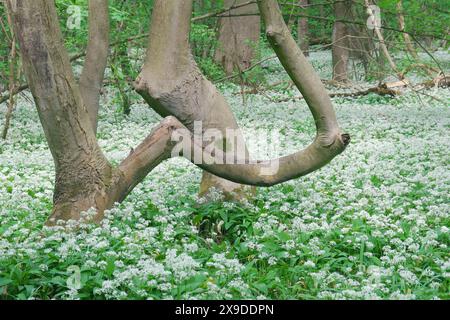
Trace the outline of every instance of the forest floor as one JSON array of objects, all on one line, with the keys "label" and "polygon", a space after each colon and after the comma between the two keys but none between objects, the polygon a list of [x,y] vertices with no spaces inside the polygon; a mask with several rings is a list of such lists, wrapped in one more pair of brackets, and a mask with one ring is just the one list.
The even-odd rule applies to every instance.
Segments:
[{"label": "forest floor", "polygon": [[[204,203],[197,196],[202,171],[183,159],[170,159],[154,170],[123,203],[110,211],[101,226],[83,226],[75,232],[67,233],[57,228],[42,228],[51,209],[54,174],[52,159],[30,96],[20,98],[7,142],[0,145],[0,298],[41,299],[56,298],[159,299],[163,298],[210,299],[234,298],[284,299],[450,299],[450,204],[449,137],[450,115],[448,89],[437,88],[426,91],[441,101],[411,92],[392,98],[372,94],[356,98],[333,98],[341,127],[352,136],[352,142],[346,151],[322,169],[305,177],[266,189],[260,188],[255,199],[245,204],[216,202]],[[315,132],[312,118],[303,100],[280,102],[274,100],[298,95],[297,90],[276,88],[255,94],[247,94],[245,106],[238,86],[226,82],[220,87],[231,104],[247,137],[250,151],[255,157],[266,158],[287,154],[302,148],[311,142]],[[160,118],[137,98],[129,118],[118,113],[114,90],[108,89],[103,96],[99,135],[100,144],[110,160],[118,162],[151,131]],[[312,53],[311,60],[323,78],[330,78],[330,52]],[[273,60],[265,65],[269,84],[288,78]],[[256,141],[255,136],[261,136],[261,129],[274,137],[277,144]],[[442,53],[441,57],[448,66],[450,56]],[[4,108],[0,108],[0,119],[4,116]],[[361,83],[365,88],[374,84]]]}]

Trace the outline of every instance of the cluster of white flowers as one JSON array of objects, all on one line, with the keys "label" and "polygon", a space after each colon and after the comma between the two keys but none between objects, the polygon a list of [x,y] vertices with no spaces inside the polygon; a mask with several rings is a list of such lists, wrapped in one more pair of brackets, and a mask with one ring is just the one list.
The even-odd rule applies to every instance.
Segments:
[{"label": "cluster of white flowers", "polygon": [[[283,298],[296,298],[308,290],[307,297],[342,299],[403,299],[442,296],[450,278],[450,261],[448,243],[450,205],[448,201],[450,174],[448,163],[450,110],[435,100],[419,99],[412,92],[390,100],[374,96],[351,99],[335,99],[335,105],[341,126],[352,135],[352,142],[346,151],[325,167],[309,176],[267,189],[260,189],[255,202],[242,205],[252,216],[251,225],[238,243],[218,243],[212,234],[203,239],[192,218],[203,202],[222,199],[222,195],[215,191],[210,199],[198,199],[197,193],[202,171],[184,159],[178,158],[161,163],[129,196],[125,202],[109,211],[100,226],[68,224],[50,228],[42,227],[51,210],[54,176],[52,159],[32,103],[20,98],[8,140],[0,146],[0,279],[10,276],[13,265],[33,269],[33,274],[41,274],[39,288],[60,280],[59,297],[76,298],[89,287],[93,296],[115,299],[134,298],[156,299],[161,298],[276,298],[283,291]],[[247,95],[245,108],[241,98],[233,93],[237,88],[226,83],[222,88],[246,134],[261,129],[279,131],[278,147],[268,152],[257,139],[250,139],[248,147],[253,157],[263,159],[284,155],[302,149],[315,137],[315,126],[304,101],[276,103],[266,99],[276,99],[285,93],[269,90],[263,95]],[[135,104],[129,118],[115,113],[111,89],[107,89],[102,102],[99,129],[99,142],[108,158],[117,164],[144,138],[160,118],[142,102]],[[67,289],[64,285],[70,265],[79,265],[81,269],[81,290]],[[317,52],[310,58],[323,77],[330,77],[329,52]],[[279,70],[268,75],[269,82],[286,79],[285,73],[273,60],[266,65]],[[443,100],[450,99],[450,93],[444,89],[436,88],[429,92]],[[225,203],[222,209],[234,213],[241,205]]]},{"label": "cluster of white flowers", "polygon": [[214,254],[211,261],[206,264],[208,266],[213,267],[218,269],[220,273],[225,274],[239,274],[242,270],[245,267],[236,259],[230,259],[226,258],[224,253],[220,253],[222,254]]}]

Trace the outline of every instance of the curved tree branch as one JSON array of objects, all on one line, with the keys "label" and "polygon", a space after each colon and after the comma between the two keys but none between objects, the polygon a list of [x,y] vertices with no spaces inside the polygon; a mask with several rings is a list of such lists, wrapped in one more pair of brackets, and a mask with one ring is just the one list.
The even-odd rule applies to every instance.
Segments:
[{"label": "curved tree branch", "polygon": [[[325,165],[344,150],[350,139],[349,135],[341,133],[331,101],[322,82],[295,42],[283,20],[279,7],[275,0],[265,0],[257,2],[266,25],[268,39],[284,67],[305,98],[313,115],[318,133],[312,144],[303,150],[288,156],[269,161],[250,162],[246,159],[235,159],[232,164],[219,164],[230,155],[216,149],[213,161],[196,163],[201,168],[225,179],[244,184],[262,186],[269,186],[305,175]],[[158,45],[162,35],[155,32],[151,40],[146,63],[136,83],[136,89],[152,107],[165,116],[174,115],[192,132],[193,120],[207,120],[209,128],[222,128],[225,117],[229,117],[229,107],[224,98],[210,82],[201,74],[189,53],[187,35],[181,31],[188,28],[189,16],[183,14],[189,7],[188,1],[165,0],[155,2],[167,11],[171,5],[172,18],[180,24],[170,43],[162,42]],[[202,159],[211,158],[211,154],[197,144],[193,144],[193,153],[202,155]],[[173,47],[177,37],[182,37],[183,46]],[[267,167],[278,169],[267,175]],[[209,112],[213,106],[215,112]],[[183,155],[192,161],[189,156]]]},{"label": "curved tree branch", "polygon": [[[264,186],[269,186],[302,176],[320,168],[329,162],[336,156],[344,151],[350,140],[350,136],[340,131],[331,101],[323,84],[311,65],[296,44],[289,31],[284,21],[276,0],[261,0],[257,2],[266,27],[267,38],[287,72],[304,97],[313,115],[317,130],[317,135],[312,144],[305,149],[291,155],[274,160],[266,161],[254,164],[227,164],[199,165],[204,169],[224,178],[241,183]],[[262,174],[267,166],[279,168],[273,175]],[[215,154],[220,159],[225,155]]]}]

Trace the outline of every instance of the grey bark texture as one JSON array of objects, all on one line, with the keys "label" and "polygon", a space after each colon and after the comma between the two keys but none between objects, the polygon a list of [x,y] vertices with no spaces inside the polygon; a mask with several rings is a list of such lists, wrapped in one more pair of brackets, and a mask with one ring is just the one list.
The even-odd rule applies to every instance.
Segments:
[{"label": "grey bark texture", "polygon": [[[350,45],[349,36],[349,30],[345,22],[336,21],[334,24],[332,38],[332,54],[333,76],[333,80],[340,82],[344,82],[348,81],[348,72],[349,50]],[[333,6],[336,20],[348,20],[351,8],[351,1],[336,1]]]},{"label": "grey bark texture", "polygon": [[68,55],[64,47],[54,3],[46,0],[21,1],[9,0],[8,4],[13,16],[14,31],[17,36],[23,61],[23,69],[35,101],[48,144],[53,156],[56,173],[53,218],[66,220],[72,218],[77,219],[80,212],[91,207],[103,206],[104,194],[107,187],[114,175],[113,169],[101,152],[96,140],[87,109],[83,103],[80,92],[73,75]]},{"label": "grey bark texture", "polygon": [[100,92],[103,84],[104,74],[106,68],[109,49],[109,23],[108,0],[89,0],[89,16],[88,20],[89,30],[89,36],[85,61],[81,75],[79,84],[83,101],[88,111],[94,131],[97,131],[97,121],[99,104]]},{"label": "grey bark texture", "polygon": [[[204,131],[211,128],[220,130],[225,137],[226,129],[239,129],[235,117],[225,99],[201,73],[192,57],[189,45],[190,18],[192,10],[192,0],[187,0],[180,2],[172,0],[161,1],[157,0],[154,4],[147,57],[142,70],[136,82],[136,89],[156,112],[163,116],[172,115],[181,121],[189,130],[193,131],[195,121],[201,121]],[[246,198],[255,192],[249,188],[204,172],[200,188],[200,196],[206,196],[212,187],[224,193],[228,199],[238,200]],[[237,137],[240,143],[244,144],[243,137],[240,133]],[[172,15],[173,19],[167,18]]]},{"label": "grey bark texture", "polygon": [[[47,223],[52,226],[59,220],[79,220],[81,212],[94,208],[99,210],[93,221],[100,221],[103,217],[104,210],[110,208],[114,203],[122,200],[143,177],[142,173],[158,165],[167,153],[158,144],[159,138],[167,129],[167,123],[163,123],[152,132],[146,140],[117,168],[113,167],[104,156],[97,142],[88,110],[82,99],[80,91],[73,74],[67,52],[64,47],[54,2],[45,0],[9,0],[7,4],[13,16],[13,26],[19,42],[25,76],[32,92],[44,132],[55,163],[54,209]],[[140,157],[144,146],[150,154],[143,164]]]}]

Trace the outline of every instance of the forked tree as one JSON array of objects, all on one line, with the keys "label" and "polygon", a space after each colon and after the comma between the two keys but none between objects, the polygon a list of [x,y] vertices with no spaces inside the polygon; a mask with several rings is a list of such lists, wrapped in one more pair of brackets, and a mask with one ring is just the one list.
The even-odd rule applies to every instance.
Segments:
[{"label": "forked tree", "polygon": [[[13,24],[22,55],[24,72],[33,95],[43,129],[55,163],[54,209],[47,223],[52,226],[57,220],[79,220],[82,212],[92,208],[98,210],[93,221],[100,221],[104,215],[104,211],[123,199],[160,163],[171,156],[177,142],[171,138],[174,131],[181,128],[191,133],[194,121],[203,121],[204,128],[237,128],[236,121],[225,99],[217,90],[200,72],[190,53],[189,44],[190,21],[193,0],[155,0],[147,56],[141,72],[136,81],[135,87],[152,108],[165,117],[133,151],[117,166],[111,165],[99,146],[95,133],[98,109],[98,93],[103,78],[106,56],[104,50],[107,46],[107,0],[92,0],[90,5],[91,15],[98,19],[89,19],[90,50],[100,50],[101,54],[87,56],[83,72],[86,76],[77,83],[71,68],[68,54],[64,47],[54,2],[46,0],[8,0],[7,4],[13,18]],[[281,158],[267,161],[223,164],[219,161],[197,163],[201,168],[217,176],[237,183],[258,186],[270,186],[305,175],[325,165],[344,150],[349,142],[349,135],[341,133],[331,101],[320,79],[300,50],[285,24],[276,0],[262,0],[257,3],[266,27],[267,37],[284,67],[305,98],[315,121],[317,133],[312,143],[303,150]],[[218,151],[212,154],[190,134],[193,151],[199,152],[204,159],[213,157],[217,160],[225,159],[230,151]],[[278,165],[278,170],[270,175],[263,173],[265,168],[275,161]],[[100,45],[102,49],[92,49],[94,45]],[[194,162],[191,156],[183,155]]]}]

